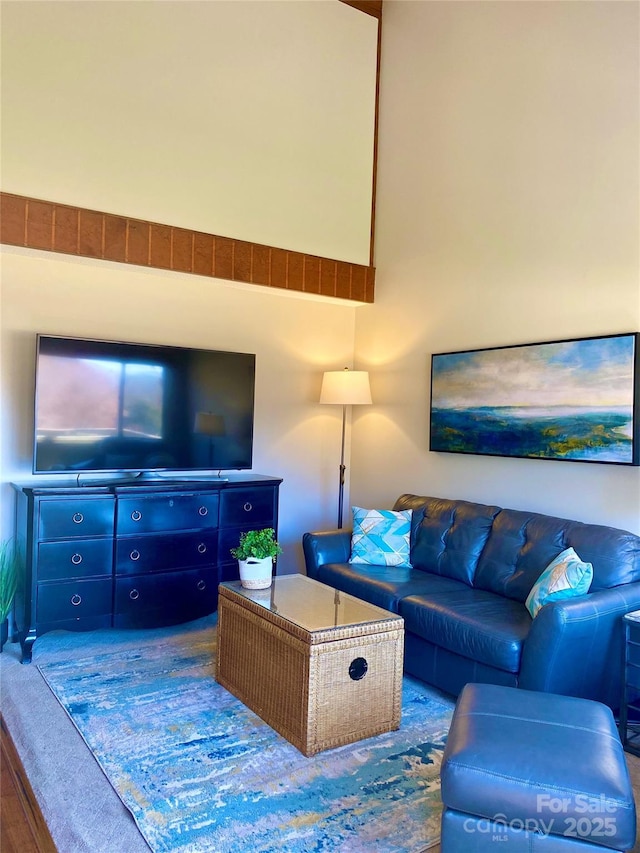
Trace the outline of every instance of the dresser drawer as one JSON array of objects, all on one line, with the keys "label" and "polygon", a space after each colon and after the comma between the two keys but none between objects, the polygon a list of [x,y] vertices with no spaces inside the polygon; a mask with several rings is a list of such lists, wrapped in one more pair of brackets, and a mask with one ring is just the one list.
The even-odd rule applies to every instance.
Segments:
[{"label": "dresser drawer", "polygon": [[219,494],[177,494],[124,497],[118,499],[116,534],[122,535],[173,530],[214,528],[218,527]]},{"label": "dresser drawer", "polygon": [[80,540],[41,543],[38,548],[38,581],[62,580],[100,575],[112,575],[113,545],[112,539]]},{"label": "dresser drawer", "polygon": [[225,562],[221,562],[219,565],[220,582],[237,581],[240,579],[238,561],[236,560]]},{"label": "dresser drawer", "polygon": [[133,577],[121,577],[116,579],[114,627],[152,627],[188,621],[210,614],[216,609],[218,596],[217,587],[218,583],[217,569],[211,568]]},{"label": "dresser drawer", "polygon": [[55,500],[45,500],[40,503],[38,530],[38,536],[40,540],[76,537],[112,536],[114,529],[115,507],[115,499],[108,497],[94,499],[86,498]]},{"label": "dresser drawer", "polygon": [[218,532],[214,530],[183,534],[153,535],[118,538],[116,545],[116,574],[121,575],[160,572],[170,569],[210,566],[215,565],[217,560]]},{"label": "dresser drawer", "polygon": [[44,583],[38,584],[37,593],[37,622],[54,622],[79,619],[104,615],[109,615],[112,611],[112,594],[113,584],[111,579],[83,580],[60,583]]},{"label": "dresser drawer", "polygon": [[275,511],[275,489],[271,488],[254,489],[236,489],[222,492],[220,510],[220,527],[237,526],[247,526],[247,529],[255,529],[262,526],[273,526]]}]

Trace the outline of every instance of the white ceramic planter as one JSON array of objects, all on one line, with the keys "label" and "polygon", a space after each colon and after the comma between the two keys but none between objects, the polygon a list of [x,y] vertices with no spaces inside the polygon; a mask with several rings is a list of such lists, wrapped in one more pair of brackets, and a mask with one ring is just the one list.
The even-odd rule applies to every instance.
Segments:
[{"label": "white ceramic planter", "polygon": [[272,582],[273,558],[269,557],[261,559],[251,558],[238,561],[241,584],[244,588],[251,589],[264,589],[270,587]]}]

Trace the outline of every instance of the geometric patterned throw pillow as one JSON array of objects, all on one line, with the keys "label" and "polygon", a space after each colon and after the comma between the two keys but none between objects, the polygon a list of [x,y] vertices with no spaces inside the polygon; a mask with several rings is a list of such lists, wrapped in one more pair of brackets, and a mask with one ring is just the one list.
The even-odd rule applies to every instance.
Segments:
[{"label": "geometric patterned throw pillow", "polygon": [[589,589],[593,576],[593,568],[591,563],[581,561],[574,549],[570,547],[561,553],[547,566],[533,586],[526,600],[525,604],[533,619],[544,605],[553,601],[586,594]]},{"label": "geometric patterned throw pillow", "polygon": [[369,510],[353,506],[353,525],[350,562],[355,563],[411,568],[410,555],[410,535],[412,511]]}]

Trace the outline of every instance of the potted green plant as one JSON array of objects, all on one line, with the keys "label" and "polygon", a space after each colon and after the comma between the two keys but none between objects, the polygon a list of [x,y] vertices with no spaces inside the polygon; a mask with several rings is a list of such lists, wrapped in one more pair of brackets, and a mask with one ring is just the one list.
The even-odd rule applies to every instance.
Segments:
[{"label": "potted green plant", "polygon": [[275,530],[271,528],[256,529],[241,533],[238,546],[230,550],[231,555],[238,560],[241,585],[248,589],[265,589],[271,585],[274,559],[283,551],[275,538]]},{"label": "potted green plant", "polygon": [[17,587],[20,564],[19,552],[13,540],[3,540],[0,544],[0,653],[8,637],[8,616],[12,607]]}]

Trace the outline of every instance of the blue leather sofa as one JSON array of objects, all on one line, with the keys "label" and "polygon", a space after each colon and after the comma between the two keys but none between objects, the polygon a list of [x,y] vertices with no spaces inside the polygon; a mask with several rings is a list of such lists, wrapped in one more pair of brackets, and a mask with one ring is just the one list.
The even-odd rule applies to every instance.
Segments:
[{"label": "blue leather sofa", "polygon": [[[343,530],[305,533],[302,539],[308,576],[403,616],[405,623],[405,671],[457,697],[467,682],[483,682],[599,700],[615,710],[620,704],[623,662],[623,614],[640,608],[640,536],[614,528],[464,501],[404,494],[395,503],[394,510],[412,509],[411,568],[403,569],[349,563],[351,531]],[[532,586],[549,562],[567,547],[573,547],[581,559],[593,564],[593,578],[588,594],[546,604],[533,620],[523,604]]]}]

